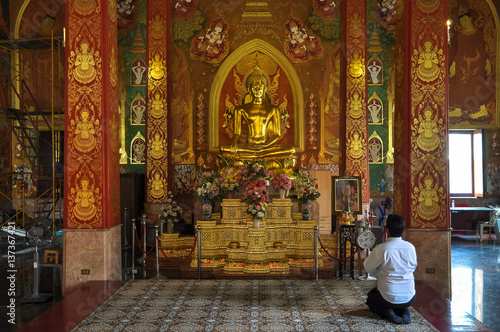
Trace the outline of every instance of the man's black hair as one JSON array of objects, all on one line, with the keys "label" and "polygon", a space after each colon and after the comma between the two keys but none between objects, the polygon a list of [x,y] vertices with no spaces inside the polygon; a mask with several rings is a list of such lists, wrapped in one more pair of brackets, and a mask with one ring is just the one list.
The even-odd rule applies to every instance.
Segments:
[{"label": "man's black hair", "polygon": [[396,214],[389,214],[387,217],[386,223],[386,227],[388,231],[390,237],[401,237],[405,228],[405,222],[404,218]]}]

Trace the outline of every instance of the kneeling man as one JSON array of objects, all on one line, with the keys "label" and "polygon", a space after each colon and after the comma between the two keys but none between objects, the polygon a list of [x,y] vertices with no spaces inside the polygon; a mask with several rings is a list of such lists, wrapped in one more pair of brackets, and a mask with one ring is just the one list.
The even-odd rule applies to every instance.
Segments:
[{"label": "kneeling man", "polygon": [[388,231],[389,237],[385,242],[377,245],[369,256],[364,260],[364,267],[367,273],[378,271],[377,287],[373,289],[368,293],[367,304],[371,311],[386,319],[398,324],[410,324],[411,320],[409,308],[414,301],[415,293],[415,285],[413,272],[415,271],[417,264],[417,257],[415,249],[411,243],[404,241],[401,237],[405,228],[405,220],[399,215],[392,214],[387,216],[386,225],[386,230]]}]

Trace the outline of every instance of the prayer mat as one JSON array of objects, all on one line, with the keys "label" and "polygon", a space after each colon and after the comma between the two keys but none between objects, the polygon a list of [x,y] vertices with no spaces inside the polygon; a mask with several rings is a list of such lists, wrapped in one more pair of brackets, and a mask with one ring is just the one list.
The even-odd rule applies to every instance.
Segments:
[{"label": "prayer mat", "polygon": [[397,325],[381,318],[370,312],[365,303],[367,292],[376,285],[376,281],[346,280],[200,280],[180,280],[148,279],[128,282],[109,299],[88,317],[75,327],[74,331],[177,331],[181,332],[218,331],[342,331],[439,331],[411,307],[412,323],[407,325]]}]

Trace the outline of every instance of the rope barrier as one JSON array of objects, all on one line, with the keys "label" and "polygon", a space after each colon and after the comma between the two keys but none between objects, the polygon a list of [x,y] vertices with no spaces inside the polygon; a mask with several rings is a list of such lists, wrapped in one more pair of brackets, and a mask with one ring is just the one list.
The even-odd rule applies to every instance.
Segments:
[{"label": "rope barrier", "polygon": [[141,240],[139,240],[136,228],[134,231],[136,240],[137,240],[136,247],[138,247],[144,254],[148,254],[151,253],[154,248],[154,246],[150,248],[150,250],[146,252],[141,246],[140,244],[144,238],[144,234],[143,232],[143,236]]},{"label": "rope barrier", "polygon": [[384,227],[384,231],[383,231],[381,236],[378,238],[376,238],[376,241],[380,240],[386,235],[386,231],[387,231]]},{"label": "rope barrier", "polygon": [[318,240],[321,246],[321,247],[326,254],[331,258],[338,261],[342,260],[342,261],[350,259],[355,255],[359,247],[355,246],[355,250],[354,250],[349,257],[343,258],[336,258],[330,255],[326,249],[323,245],[321,241],[320,237],[318,237]]},{"label": "rope barrier", "polygon": [[197,237],[196,235],[193,246],[191,249],[190,253],[186,257],[179,259],[174,259],[167,257],[161,245],[161,242],[159,238],[157,236],[156,238],[159,247],[159,251],[161,251],[163,255],[168,261],[175,262],[181,262],[185,261],[190,258],[193,254],[196,246],[197,241]]}]

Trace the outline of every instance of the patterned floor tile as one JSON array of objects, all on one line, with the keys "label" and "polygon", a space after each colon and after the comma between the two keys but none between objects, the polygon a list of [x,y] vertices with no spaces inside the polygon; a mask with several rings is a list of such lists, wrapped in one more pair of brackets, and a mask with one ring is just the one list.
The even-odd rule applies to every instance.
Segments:
[{"label": "patterned floor tile", "polygon": [[366,294],[375,284],[374,282],[329,280],[325,281],[299,280],[206,280],[199,281],[188,280],[146,280],[129,282],[106,302],[76,327],[73,331],[177,331],[181,332],[202,331],[322,331],[437,331],[412,308],[412,325],[398,326],[381,319],[369,311],[365,304]]}]

